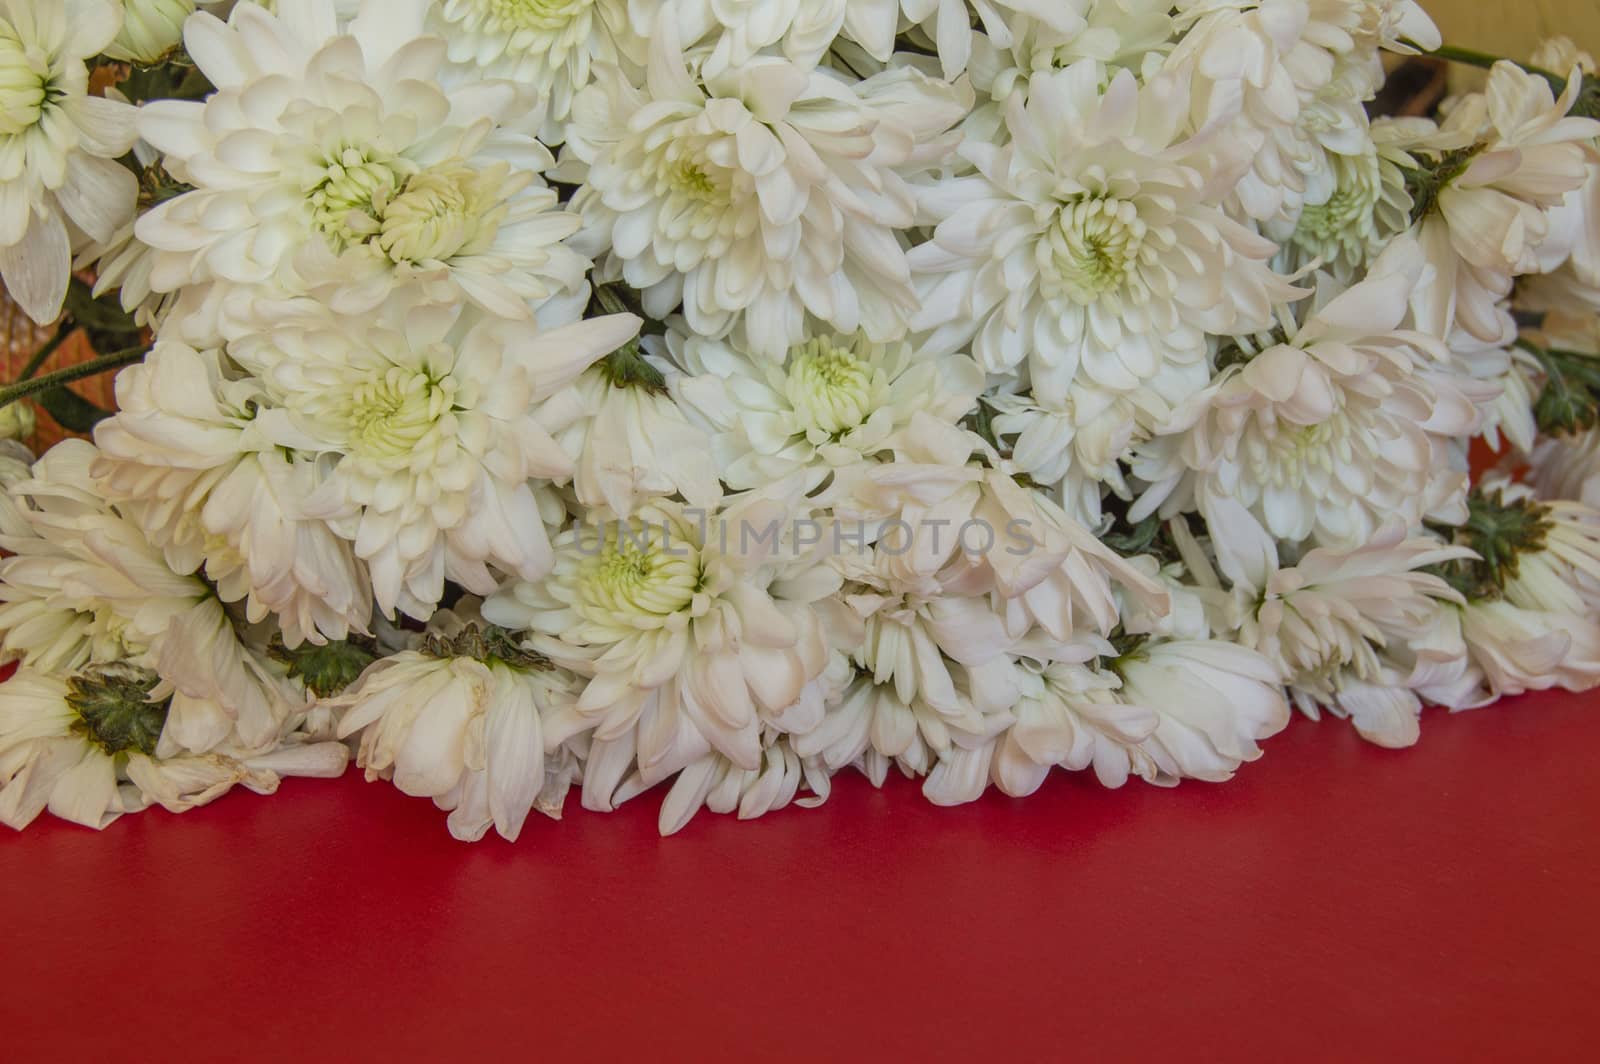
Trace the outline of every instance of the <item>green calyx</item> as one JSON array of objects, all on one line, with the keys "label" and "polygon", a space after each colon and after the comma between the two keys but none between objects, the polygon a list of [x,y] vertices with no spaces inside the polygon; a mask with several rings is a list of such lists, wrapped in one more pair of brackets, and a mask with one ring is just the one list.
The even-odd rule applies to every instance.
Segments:
[{"label": "green calyx", "polygon": [[473,622],[453,637],[432,632],[424,639],[422,653],[439,659],[458,658],[471,658],[487,664],[501,664],[519,671],[538,671],[550,668],[551,664],[545,656],[523,648],[512,633],[495,625],[479,625]]},{"label": "green calyx", "polygon": [[[645,359],[640,341],[636,337],[597,363],[597,369],[608,383],[617,388],[637,387],[657,395],[665,395],[668,391],[664,375]],[[603,314],[631,313],[644,317],[635,293],[613,285],[596,285],[594,292],[594,303]]]},{"label": "green calyx", "polygon": [[1401,167],[1406,189],[1412,200],[1411,221],[1414,225],[1433,211],[1440,193],[1454,180],[1462,175],[1471,164],[1472,160],[1482,149],[1482,145],[1445,151],[1432,161],[1419,161],[1418,167]]},{"label": "green calyx", "polygon": [[1439,530],[1454,533],[1454,541],[1475,551],[1478,559],[1462,559],[1430,567],[1426,570],[1441,578],[1470,602],[1499,599],[1507,583],[1518,575],[1520,555],[1543,550],[1550,527],[1549,508],[1530,498],[1507,502],[1501,489],[1489,491],[1474,489],[1468,497],[1469,516],[1467,522],[1456,528]]},{"label": "green calyx", "polygon": [[160,679],[149,670],[121,663],[92,666],[68,680],[67,702],[79,718],[71,723],[69,730],[112,756],[126,752],[153,755],[165,724],[171,699],[152,701],[150,696]]},{"label": "green calyx", "polygon": [[1119,625],[1108,638],[1114,649],[1116,656],[1105,660],[1105,667],[1121,676],[1121,669],[1126,665],[1144,659],[1144,649],[1151,639],[1150,635],[1128,633]]},{"label": "green calyx", "polygon": [[1600,355],[1540,347],[1526,340],[1518,340],[1517,346],[1533,355],[1540,365],[1545,377],[1545,383],[1534,403],[1534,414],[1539,431],[1548,435],[1567,435],[1587,431],[1600,425]]},{"label": "green calyx", "polygon": [[308,689],[321,698],[331,697],[341,693],[356,680],[367,667],[379,657],[376,646],[371,640],[357,638],[320,645],[306,644],[291,650],[275,639],[269,650],[273,658],[287,665],[290,677],[301,680]]}]

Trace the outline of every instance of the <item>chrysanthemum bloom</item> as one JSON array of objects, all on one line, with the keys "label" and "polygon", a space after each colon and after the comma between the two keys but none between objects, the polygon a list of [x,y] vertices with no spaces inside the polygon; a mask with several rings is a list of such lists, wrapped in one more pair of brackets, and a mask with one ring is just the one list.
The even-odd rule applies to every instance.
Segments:
[{"label": "chrysanthemum bloom", "polygon": [[1193,421],[1193,427],[1143,445],[1135,473],[1156,486],[1134,511],[1140,515],[1156,508],[1169,517],[1193,504],[1208,517],[1213,506],[1235,500],[1251,511],[1275,539],[1351,547],[1365,543],[1386,520],[1396,517],[1413,527],[1425,516],[1464,521],[1466,473],[1454,466],[1447,441],[1475,432],[1480,420],[1471,379],[1424,372],[1431,363],[1448,364],[1448,350],[1432,336],[1401,328],[1407,300],[1423,273],[1415,248],[1395,247],[1364,281],[1321,303],[1289,337],[1220,376],[1175,422]]},{"label": "chrysanthemum bloom", "polygon": [[[797,755],[787,737],[774,737],[762,752],[762,764],[756,769],[743,769],[719,753],[708,754],[687,766],[675,778],[662,803],[657,821],[661,835],[668,836],[682,830],[702,807],[721,814],[736,813],[740,820],[754,819],[794,804],[807,809],[821,804],[830,792],[830,777],[816,758],[804,759]],[[624,800],[632,790],[643,790],[642,780],[636,775],[625,782],[617,800]],[[802,785],[814,792],[812,796],[798,797]]]},{"label": "chrysanthemum bloom", "polygon": [[887,61],[896,49],[896,36],[907,23],[917,27],[936,48],[944,77],[953,80],[966,69],[980,31],[998,48],[1011,48],[1015,39],[1015,26],[1020,20],[1037,20],[1056,34],[1067,36],[1085,29],[1084,11],[1090,0],[866,0],[852,0],[846,7],[844,31],[878,61]]},{"label": "chrysanthemum bloom", "polygon": [[289,648],[308,640],[319,643],[366,631],[373,603],[368,574],[347,543],[322,521],[307,517],[301,506],[317,484],[311,456],[293,456],[262,432],[256,416],[270,401],[261,382],[227,370],[220,351],[198,352],[174,341],[160,341],[142,363],[125,368],[116,379],[118,414],[95,427],[100,456],[93,473],[121,510],[136,521],[178,574],[202,571],[225,602],[243,602],[250,623],[274,617]]},{"label": "chrysanthemum bloom", "polygon": [[1339,213],[1351,212],[1369,192],[1359,186],[1379,175],[1349,171],[1346,165],[1370,154],[1371,140],[1363,105],[1383,83],[1379,49],[1407,53],[1439,46],[1439,32],[1413,0],[1239,0],[1222,4],[1183,4],[1180,21],[1191,21],[1168,62],[1192,78],[1197,124],[1220,123],[1248,149],[1249,164],[1229,199],[1241,214],[1268,224],[1274,233],[1291,231],[1306,204],[1326,204],[1343,167],[1348,197]]},{"label": "chrysanthemum bloom", "polygon": [[[219,90],[204,102],[155,101],[139,112],[139,133],[164,154],[164,164],[174,177],[196,188],[157,206],[139,220],[138,237],[159,252],[149,280],[157,292],[208,285],[272,294],[310,292],[340,312],[366,313],[398,285],[415,282],[424,296],[446,302],[470,301],[501,317],[567,320],[580,314],[587,261],[562,243],[578,226],[536,176],[554,160],[533,135],[537,116],[511,83],[486,81],[457,85],[441,77],[444,58],[439,41],[421,30],[431,0],[372,3],[342,32],[331,0],[312,0],[271,16],[251,3],[237,7],[226,25],[204,12],[191,18],[185,30],[189,54]],[[223,332],[245,331],[258,306],[247,298],[221,323]]]},{"label": "chrysanthemum bloom", "polygon": [[684,48],[704,52],[703,68],[709,75],[735,70],[763,52],[777,53],[803,67],[815,66],[837,37],[851,5],[848,0],[674,0],[669,4],[629,5],[635,32],[645,39],[652,39],[663,30],[664,19],[671,19]]},{"label": "chrysanthemum bloom", "polygon": [[806,337],[807,313],[844,334],[860,330],[880,343],[900,339],[917,303],[899,233],[915,222],[915,201],[906,175],[940,161],[950,144],[944,134],[965,112],[971,94],[903,68],[854,83],[776,57],[760,56],[736,70],[696,79],[688,68],[670,20],[652,43],[647,83],[637,86],[619,70],[604,70],[576,102],[562,163],[562,176],[583,183],[572,204],[584,217],[583,245],[643,293],[652,316],[665,317],[681,301],[690,328],[699,335],[721,336],[738,327],[751,353],[775,360]]},{"label": "chrysanthemum bloom", "polygon": [[579,502],[586,507],[606,507],[624,519],[648,499],[678,494],[695,509],[713,509],[720,500],[719,463],[707,460],[712,438],[702,427],[692,424],[671,397],[656,362],[630,345],[584,374],[572,388],[543,405],[539,421],[575,459],[572,486]]},{"label": "chrysanthemum bloom", "polygon": [[121,816],[156,803],[171,812],[181,812],[209,802],[239,784],[264,795],[274,793],[282,776],[336,777],[344,772],[349,752],[342,744],[292,742],[260,752],[218,750],[202,755],[159,751],[158,745],[170,711],[171,697],[160,694],[161,682],[153,672],[124,663],[90,665],[66,679],[25,669],[6,682],[0,705],[0,823],[21,830],[47,808],[53,815],[99,830]]},{"label": "chrysanthemum bloom", "polygon": [[1591,143],[1600,133],[1600,121],[1568,115],[1581,85],[1582,77],[1573,76],[1559,100],[1553,96],[1549,82],[1507,61],[1493,67],[1485,92],[1465,97],[1449,114],[1438,133],[1410,150],[1424,165],[1419,177],[1418,238],[1436,275],[1431,284],[1419,286],[1411,298],[1418,327],[1442,337],[1454,322],[1481,339],[1492,339],[1497,330],[1496,306],[1509,290],[1513,277],[1539,269],[1539,249],[1550,232],[1549,211],[1585,183]]},{"label": "chrysanthemum bloom", "polygon": [[821,483],[832,469],[859,463],[885,449],[894,433],[906,428],[917,413],[954,425],[973,410],[985,384],[982,370],[966,355],[920,356],[909,342],[877,344],[860,335],[821,334],[791,349],[780,363],[754,359],[731,344],[669,331],[668,344],[683,371],[670,385],[685,407],[705,420],[713,433],[712,456],[725,481],[735,489],[756,488],[805,469],[808,489]]},{"label": "chrysanthemum bloom", "polygon": [[1521,607],[1507,600],[1488,599],[1469,603],[1461,613],[1462,633],[1474,664],[1481,670],[1491,699],[1558,687],[1579,692],[1600,684],[1600,626],[1592,613],[1584,615]]},{"label": "chrysanthemum bloom", "polygon": [[1187,135],[1187,102],[1180,80],[1166,76],[1141,88],[1129,72],[1120,70],[1102,94],[1097,63],[1085,62],[1032,80],[1026,102],[1016,95],[1007,102],[1005,146],[968,141],[961,150],[980,173],[928,186],[924,206],[940,220],[932,240],[911,252],[923,305],[912,328],[936,330],[929,346],[954,351],[970,342],[973,355],[991,373],[1026,366],[1035,395],[1061,399],[1077,378],[1118,393],[1137,390],[1166,364],[1203,362],[1206,333],[1250,332],[1269,326],[1272,306],[1297,292],[1265,264],[1277,246],[1226,217],[1217,205],[1236,180],[1238,164],[1227,142]]},{"label": "chrysanthemum bloom", "polygon": [[[651,785],[715,749],[745,770],[760,766],[762,727],[779,727],[829,661],[823,626],[807,601],[780,598],[771,588],[791,550],[788,505],[753,497],[715,515],[697,514],[664,499],[642,506],[625,522],[601,511],[555,539],[555,571],[542,583],[514,583],[484,604],[484,615],[499,626],[543,637],[532,645],[591,678],[558,740],[592,729],[597,744],[626,736],[643,778]],[[585,804],[609,808],[612,798],[585,779]],[[820,597],[838,586],[836,581],[814,591]]]},{"label": "chrysanthemum bloom", "polygon": [[[1429,567],[1476,556],[1468,549],[1425,537],[1406,538],[1406,529],[1397,519],[1385,524],[1367,543],[1350,550],[1311,549],[1292,566],[1280,566],[1275,542],[1238,503],[1225,502],[1214,506],[1208,527],[1221,570],[1231,584],[1230,597],[1221,598],[1218,577],[1192,540],[1185,540],[1186,553],[1202,586],[1219,590],[1211,593],[1218,625],[1242,645],[1258,650],[1277,666],[1297,706],[1315,720],[1322,709],[1351,718],[1361,735],[1383,746],[1400,747],[1416,743],[1421,700],[1415,689],[1433,684],[1441,663],[1428,655],[1420,668],[1415,654],[1407,661],[1408,649],[1427,644],[1442,611],[1464,605],[1464,598]],[[1465,661],[1466,646],[1458,646],[1456,656]]]},{"label": "chrysanthemum bloom", "polygon": [[161,682],[158,698],[172,698],[163,738],[163,755],[181,749],[203,753],[230,741],[253,751],[272,746],[303,702],[258,649],[243,644],[221,604],[201,577],[174,572],[139,527],[107,502],[90,473],[98,452],[84,441],[68,440],[51,449],[34,468],[32,478],[12,487],[12,494],[30,504],[17,513],[23,528],[6,528],[0,544],[11,556],[0,561],[0,655],[59,680],[93,665],[129,665],[155,673]]},{"label": "chrysanthemum bloom", "polygon": [[[328,704],[343,712],[337,729],[340,738],[359,737],[357,764],[366,770],[367,779],[389,778],[407,795],[432,798],[440,808],[450,811],[449,830],[458,839],[477,842],[492,825],[501,836],[514,842],[545,788],[547,755],[542,718],[570,705],[578,690],[572,676],[522,649],[505,632],[444,613],[436,617],[422,650],[402,652],[373,664],[356,683]],[[555,776],[564,790],[565,778]]]},{"label": "chrysanthemum bloom", "polygon": [[1600,509],[1600,429],[1568,437],[1552,437],[1541,440],[1534,451],[1532,459],[1534,485],[1543,497],[1576,500]]},{"label": "chrysanthemum bloom", "polygon": [[1175,44],[1175,5],[1167,0],[1078,0],[1050,5],[1044,20],[1022,13],[1008,18],[1009,42],[1003,45],[988,33],[975,36],[967,72],[983,100],[967,126],[972,133],[999,122],[1005,101],[1014,95],[1025,95],[1032,77],[1058,70],[1083,60],[1096,60],[1111,71],[1123,67],[1140,76],[1148,64],[1159,63]]},{"label": "chrysanthemum bloom", "polygon": [[481,70],[485,76],[505,78],[532,89],[538,98],[547,102],[550,119],[558,123],[567,119],[575,94],[589,83],[594,67],[638,59],[644,42],[626,0],[434,0],[429,25],[447,41],[449,59],[458,66]]},{"label": "chrysanthemum bloom", "polygon": [[1311,180],[1289,242],[1303,262],[1319,261],[1339,276],[1349,278],[1409,226],[1412,201],[1406,189],[1401,163],[1406,157],[1376,141],[1356,154],[1327,153],[1328,167]]},{"label": "chrysanthemum bloom", "polygon": [[348,318],[314,308],[228,346],[228,356],[263,383],[255,427],[271,443],[317,462],[317,486],[298,503],[298,513],[327,521],[368,566],[379,609],[425,619],[437,608],[447,578],[478,594],[491,593],[500,582],[490,566],[528,581],[543,577],[552,561],[531,480],[565,479],[573,473],[573,460],[537,422],[541,404],[571,384],[583,370],[634,336],[640,320],[628,314],[594,318],[542,333],[531,325],[488,317],[470,308],[423,305],[408,310],[402,300],[371,319]]},{"label": "chrysanthemum bloom", "polygon": [[67,221],[94,240],[107,241],[134,212],[138,180],[115,160],[127,152],[135,141],[134,110],[124,103],[88,95],[87,60],[103,50],[117,34],[122,15],[112,0],[0,0],[0,278],[20,307],[38,323],[50,323],[59,315],[67,290],[72,256]]}]

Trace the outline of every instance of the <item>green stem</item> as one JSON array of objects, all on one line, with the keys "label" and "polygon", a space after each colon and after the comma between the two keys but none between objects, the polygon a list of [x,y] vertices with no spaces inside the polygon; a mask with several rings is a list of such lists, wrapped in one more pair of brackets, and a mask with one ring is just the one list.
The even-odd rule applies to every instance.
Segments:
[{"label": "green stem", "polygon": [[1452,45],[1443,45],[1431,51],[1424,49],[1410,41],[1402,41],[1422,54],[1449,61],[1489,70],[1499,61],[1511,61],[1529,73],[1542,77],[1550,84],[1555,95],[1559,96],[1566,88],[1566,78],[1546,70],[1500,56]]},{"label": "green stem", "polygon": [[4,388],[0,388],[0,408],[37,394],[128,365],[143,358],[149,349],[143,345],[110,354],[37,378],[24,380]]},{"label": "green stem", "polygon": [[22,370],[18,378],[18,382],[30,380],[45,363],[66,341],[76,329],[76,323],[70,325],[63,323],[52,337],[36,351]]}]

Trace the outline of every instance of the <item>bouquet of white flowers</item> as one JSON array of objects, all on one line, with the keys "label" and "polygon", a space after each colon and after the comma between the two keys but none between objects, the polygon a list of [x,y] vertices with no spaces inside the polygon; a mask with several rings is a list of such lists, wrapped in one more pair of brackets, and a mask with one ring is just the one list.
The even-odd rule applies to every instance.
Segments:
[{"label": "bouquet of white flowers", "polygon": [[[0,423],[22,433],[29,401],[85,434],[41,455],[0,446],[0,660],[17,664],[0,691],[0,821],[22,828],[44,810],[95,828],[152,804],[183,811],[240,784],[269,793],[284,775],[338,775],[348,762],[446,810],[456,837],[517,836],[532,809],[557,817],[572,786],[598,811],[668,782],[660,828],[675,832],[702,806],[746,816],[826,799],[835,771],[914,775],[937,804],[1032,792],[1056,765],[1106,782],[1224,781],[1298,710],[1345,718],[1376,744],[1413,744],[1424,703],[1462,710],[1529,689],[1600,684],[1600,90],[1591,56],[1558,39],[1523,63],[1449,49],[1414,0],[0,0],[0,272],[13,299],[56,337],[0,395]],[[1488,67],[1486,84],[1426,118],[1369,115],[1390,55],[1422,52]],[[116,368],[116,410],[103,410],[63,386]],[[41,374],[47,352],[81,330],[98,357]],[[1468,462],[1477,438],[1504,455],[1495,471]]]}]

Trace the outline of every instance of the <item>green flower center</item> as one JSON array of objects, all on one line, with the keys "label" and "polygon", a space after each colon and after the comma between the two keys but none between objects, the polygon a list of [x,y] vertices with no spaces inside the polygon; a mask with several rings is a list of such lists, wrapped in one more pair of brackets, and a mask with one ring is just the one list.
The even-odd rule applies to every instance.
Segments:
[{"label": "green flower center", "polygon": [[1147,228],[1132,202],[1115,198],[1083,197],[1064,205],[1040,245],[1041,270],[1056,279],[1067,296],[1077,303],[1091,303],[1108,291],[1121,287],[1137,267]]},{"label": "green flower center", "polygon": [[840,346],[832,339],[814,339],[791,350],[784,394],[804,427],[835,437],[858,427],[866,421],[878,404],[881,383],[872,366],[848,347]]},{"label": "green flower center", "polygon": [[587,15],[595,0],[471,0],[488,24],[503,30],[532,30],[549,31],[562,29],[579,17]]},{"label": "green flower center", "polygon": [[310,191],[309,198],[314,223],[329,239],[338,250],[363,243],[381,233],[384,210],[403,185],[410,168],[400,160],[375,158],[362,149],[349,147],[328,161],[323,179]]},{"label": "green flower center", "polygon": [[577,609],[592,621],[629,626],[646,626],[689,606],[700,589],[701,575],[697,552],[686,528],[634,518],[625,524],[612,523],[596,534],[604,537],[602,548],[584,560],[579,572]]},{"label": "green flower center", "polygon": [[133,751],[149,755],[153,754],[165,724],[171,699],[151,702],[150,695],[159,683],[158,677],[151,671],[119,663],[91,667],[68,681],[67,702],[79,716],[70,725],[71,731],[110,755]]},{"label": "green flower center", "polygon": [[454,408],[456,382],[448,377],[438,381],[426,373],[393,366],[357,386],[349,396],[345,415],[352,451],[366,457],[392,458],[409,455]]}]

